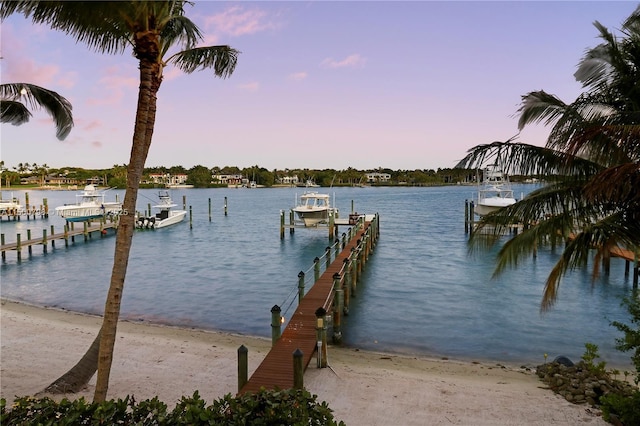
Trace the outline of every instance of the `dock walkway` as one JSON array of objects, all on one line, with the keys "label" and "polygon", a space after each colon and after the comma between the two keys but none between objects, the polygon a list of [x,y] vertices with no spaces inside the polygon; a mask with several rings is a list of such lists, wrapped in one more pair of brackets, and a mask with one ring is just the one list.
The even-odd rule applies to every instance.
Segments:
[{"label": "dock walkway", "polygon": [[349,241],[343,246],[341,251],[302,299],[283,332],[251,377],[240,389],[240,393],[257,392],[262,388],[271,389],[288,389],[294,387],[294,376],[293,353],[297,350],[302,351],[302,364],[305,371],[317,348],[318,339],[317,332],[318,318],[315,313],[320,307],[329,312],[334,312],[334,321],[343,313],[333,308],[337,282],[341,290],[348,292],[350,287],[358,277],[351,277],[345,281],[344,277],[353,275],[347,271],[350,267],[351,261],[363,263],[355,258],[365,259],[371,251],[378,234],[378,221],[377,216],[371,221],[363,221],[363,226],[353,234]]},{"label": "dock walkway", "polygon": [[91,238],[92,233],[99,232],[101,236],[107,233],[107,229],[117,229],[117,222],[101,222],[95,225],[85,222],[82,227],[75,229],[69,229],[66,225],[64,232],[47,234],[47,230],[43,228],[43,233],[41,237],[30,238],[30,232],[25,240],[21,240],[21,234],[17,235],[16,241],[5,244],[5,235],[1,233],[0,250],[2,259],[5,259],[7,251],[17,251],[19,258],[22,249],[27,247],[31,253],[31,247],[35,245],[42,245],[45,253],[50,241],[53,248],[55,245],[55,240],[64,240],[66,246],[70,238],[75,243],[75,236],[82,235],[86,241]]}]

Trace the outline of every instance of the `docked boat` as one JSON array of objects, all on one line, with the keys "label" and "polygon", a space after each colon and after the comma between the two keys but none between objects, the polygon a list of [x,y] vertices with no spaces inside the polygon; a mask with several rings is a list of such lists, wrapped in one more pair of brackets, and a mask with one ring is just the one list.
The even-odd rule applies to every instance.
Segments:
[{"label": "docked boat", "polygon": [[156,214],[148,217],[140,216],[136,217],[136,227],[142,229],[154,229],[161,228],[178,223],[184,220],[187,212],[186,210],[174,210],[173,208],[177,206],[170,197],[168,191],[159,191],[159,203],[152,207],[158,210]]},{"label": "docked boat", "polygon": [[312,179],[307,179],[306,181],[297,185],[298,187],[315,188],[319,188],[320,186],[321,185],[316,184],[314,180]]},{"label": "docked boat", "polygon": [[299,220],[301,220],[306,227],[316,226],[321,223],[327,223],[331,214],[338,215],[338,208],[331,207],[329,194],[323,194],[315,192],[306,192],[301,195],[299,200],[293,210]]},{"label": "docked boat", "polygon": [[484,168],[482,179],[478,191],[478,199],[475,208],[475,213],[481,216],[483,216],[516,203],[513,192],[507,175],[496,165]]},{"label": "docked boat", "polygon": [[7,214],[15,214],[21,211],[22,207],[19,202],[17,198],[13,197],[10,199],[0,199],[0,215]]},{"label": "docked boat", "polygon": [[113,202],[109,202],[105,201],[105,191],[98,191],[94,185],[86,185],[84,189],[81,193],[76,195],[78,201],[74,204],[64,205],[55,208],[56,214],[62,217],[69,222],[80,222],[110,216],[120,215],[122,208],[122,203],[117,201]]}]

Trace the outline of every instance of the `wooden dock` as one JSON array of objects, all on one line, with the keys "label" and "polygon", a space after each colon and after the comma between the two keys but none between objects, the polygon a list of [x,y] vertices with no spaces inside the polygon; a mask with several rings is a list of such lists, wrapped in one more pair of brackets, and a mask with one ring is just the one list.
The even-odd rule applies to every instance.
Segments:
[{"label": "wooden dock", "polygon": [[64,240],[65,246],[68,246],[70,239],[73,244],[76,236],[83,236],[85,242],[91,239],[93,233],[98,232],[101,237],[106,235],[109,229],[117,230],[117,221],[110,222],[100,222],[96,224],[88,222],[76,223],[78,229],[74,226],[70,229],[69,225],[65,225],[64,231],[56,234],[52,225],[50,234],[46,229],[42,229],[42,236],[32,238],[30,229],[27,231],[27,240],[22,240],[22,234],[17,234],[15,242],[5,243],[5,234],[0,234],[0,251],[2,260],[6,260],[6,251],[16,251],[20,260],[22,249],[26,248],[31,255],[33,246],[40,245],[43,247],[43,252],[47,253],[47,249],[49,242],[53,248],[56,240]]},{"label": "wooden dock", "polygon": [[[347,313],[350,296],[354,291],[363,266],[372,250],[379,234],[379,223],[378,216],[374,215],[369,222],[363,217],[354,227],[349,239],[342,245],[342,249],[300,301],[298,306],[280,337],[276,339],[272,348],[247,382],[243,384],[239,382],[239,393],[256,392],[262,388],[269,389],[288,389],[294,387],[295,376],[293,354],[295,352],[302,357],[302,371],[306,369],[318,348],[319,338],[323,343],[321,351],[326,354],[326,344],[327,312],[331,315],[334,341],[341,341],[340,319],[343,314]],[[326,339],[320,338],[323,332]],[[280,312],[278,308],[276,315]]]}]

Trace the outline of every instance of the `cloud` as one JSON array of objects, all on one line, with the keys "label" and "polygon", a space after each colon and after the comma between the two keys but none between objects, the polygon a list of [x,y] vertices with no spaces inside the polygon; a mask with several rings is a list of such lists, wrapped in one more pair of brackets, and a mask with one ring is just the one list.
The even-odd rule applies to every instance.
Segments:
[{"label": "cloud", "polygon": [[308,74],[307,72],[295,72],[297,73],[293,73],[288,76],[288,79],[296,81],[301,81],[307,78]]},{"label": "cloud", "polygon": [[121,74],[119,67],[110,67],[106,69],[106,73],[99,81],[100,87],[105,90],[101,90],[101,95],[108,94],[100,97],[100,98],[91,97],[87,99],[87,104],[92,106],[101,105],[111,105],[118,104],[123,97],[125,90],[134,90],[136,94],[139,83],[139,79]]},{"label": "cloud", "polygon": [[101,128],[104,124],[99,120],[92,120],[87,123],[83,123],[81,127],[82,127],[83,130],[88,131],[89,131]]},{"label": "cloud", "polygon": [[98,141],[94,141],[90,143],[91,147],[96,148],[102,148],[103,144],[102,142]]},{"label": "cloud", "polygon": [[258,82],[249,82],[251,83],[242,84],[238,86],[240,89],[248,91],[256,91],[259,89],[260,85]]},{"label": "cloud", "polygon": [[350,68],[363,67],[367,59],[358,54],[352,54],[341,60],[336,60],[332,58],[327,58],[322,61],[321,65],[326,68],[336,69],[339,68]]},{"label": "cloud", "polygon": [[277,22],[265,11],[256,8],[248,9],[241,6],[232,6],[221,13],[205,18],[205,29],[234,36],[240,36],[250,34],[254,34],[261,31],[278,29],[281,25]]}]

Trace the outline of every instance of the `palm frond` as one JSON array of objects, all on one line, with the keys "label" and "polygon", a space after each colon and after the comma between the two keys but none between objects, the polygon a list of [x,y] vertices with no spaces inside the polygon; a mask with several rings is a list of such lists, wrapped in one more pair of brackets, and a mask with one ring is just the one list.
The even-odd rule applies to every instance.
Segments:
[{"label": "palm frond", "polygon": [[20,125],[28,122],[32,115],[30,111],[21,103],[16,101],[8,100],[0,100],[0,121],[3,123],[8,123],[14,125]]},{"label": "palm frond", "polygon": [[[21,103],[25,105],[25,109],[36,109],[43,108],[53,119],[56,126],[56,135],[58,139],[62,140],[69,134],[73,126],[72,106],[68,100],[56,92],[43,88],[39,86],[25,83],[0,84],[0,98],[4,101],[8,101]],[[5,121],[5,110],[3,101],[2,116],[3,123]],[[19,123],[21,124],[29,120],[28,119]],[[8,116],[6,121],[10,120]]]},{"label": "palm frond", "polygon": [[191,73],[200,69],[204,69],[213,68],[215,75],[222,78],[229,77],[233,72],[237,63],[237,57],[240,52],[228,46],[224,45],[222,46],[201,47],[185,50],[177,53],[166,61],[172,63],[186,73]]}]

